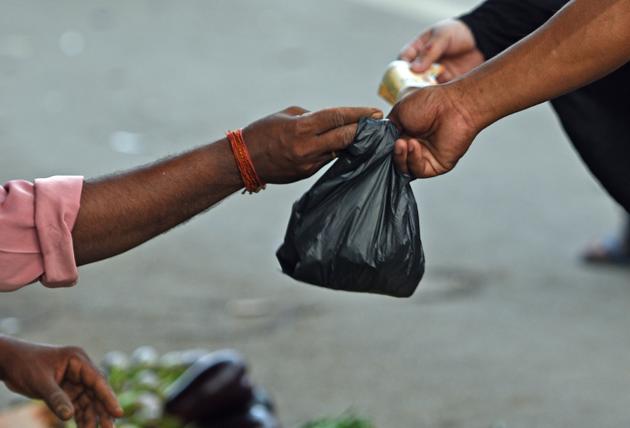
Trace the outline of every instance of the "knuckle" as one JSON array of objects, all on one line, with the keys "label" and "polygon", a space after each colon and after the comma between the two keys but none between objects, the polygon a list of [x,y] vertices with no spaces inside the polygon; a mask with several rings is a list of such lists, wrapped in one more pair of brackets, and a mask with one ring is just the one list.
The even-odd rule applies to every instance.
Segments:
[{"label": "knuckle", "polygon": [[303,145],[297,144],[293,144],[290,149],[290,154],[294,161],[298,161],[306,157],[307,153],[306,149]]},{"label": "knuckle", "polygon": [[415,55],[416,50],[413,46],[409,45],[405,45],[400,51],[399,54],[399,58],[402,59],[408,60],[414,57]]},{"label": "knuckle", "polygon": [[66,357],[77,360],[79,362],[90,362],[90,359],[86,352],[81,348],[76,346],[70,346],[65,349],[65,353]]},{"label": "knuckle", "polygon": [[286,113],[292,115],[301,115],[304,111],[304,109],[298,106],[294,105],[288,107],[283,111]]},{"label": "knuckle", "polygon": [[353,128],[349,128],[344,130],[341,140],[344,148],[348,146],[353,142],[355,134],[355,129]]},{"label": "knuckle", "polygon": [[344,125],[345,121],[345,118],[343,112],[338,109],[333,111],[332,116],[332,122],[336,128]]},{"label": "knuckle", "polygon": [[296,134],[302,136],[309,135],[313,133],[313,126],[312,121],[308,118],[301,118],[295,121],[294,129]]},{"label": "knuckle", "polygon": [[69,356],[83,356],[84,352],[80,347],[74,346],[67,346],[63,348],[62,348],[65,354]]},{"label": "knuckle", "polygon": [[303,175],[309,175],[312,173],[313,169],[313,165],[310,163],[306,163],[298,166],[298,171]]}]

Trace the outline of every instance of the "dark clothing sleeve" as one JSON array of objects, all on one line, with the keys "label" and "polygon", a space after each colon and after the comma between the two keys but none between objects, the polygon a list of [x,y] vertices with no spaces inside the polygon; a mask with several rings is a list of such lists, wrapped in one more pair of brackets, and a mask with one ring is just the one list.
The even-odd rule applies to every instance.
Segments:
[{"label": "dark clothing sleeve", "polygon": [[[618,70],[605,77],[582,88],[552,100],[551,103],[565,131],[577,151],[593,174],[614,199],[618,202],[630,213],[630,64],[626,64]],[[569,0],[487,0],[471,12],[459,18],[470,28],[475,38],[476,44],[486,59],[492,58],[534,31],[542,25],[565,5]]]},{"label": "dark clothing sleeve", "polygon": [[492,58],[541,26],[566,4],[569,0],[488,0],[469,13],[459,17],[471,30],[475,38],[477,46],[487,60]]}]

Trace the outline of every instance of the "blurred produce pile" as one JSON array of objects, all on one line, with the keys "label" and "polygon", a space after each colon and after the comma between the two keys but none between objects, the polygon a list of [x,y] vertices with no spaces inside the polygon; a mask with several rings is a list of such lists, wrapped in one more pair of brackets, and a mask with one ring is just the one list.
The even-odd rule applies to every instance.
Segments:
[{"label": "blurred produce pile", "polygon": [[[191,350],[167,353],[161,356],[152,347],[140,347],[129,356],[121,352],[111,352],[106,355],[102,364],[108,379],[119,400],[125,415],[116,425],[120,428],[280,428],[270,396],[260,387],[253,385],[250,379],[246,362],[240,354],[231,350],[223,350],[211,353],[206,350]],[[74,428],[75,424],[69,423],[66,428]]]},{"label": "blurred produce pile", "polygon": [[[101,364],[126,416],[117,422],[117,428],[282,428],[275,414],[275,406],[269,394],[261,387],[253,384],[249,375],[246,361],[237,351],[223,350],[212,352],[202,349],[169,352],[161,356],[154,348],[145,346],[136,349],[130,356],[118,351],[108,353]],[[371,423],[351,415],[332,419],[322,419],[304,424],[301,428],[375,428]],[[65,428],[76,428],[74,422],[66,423]]]}]

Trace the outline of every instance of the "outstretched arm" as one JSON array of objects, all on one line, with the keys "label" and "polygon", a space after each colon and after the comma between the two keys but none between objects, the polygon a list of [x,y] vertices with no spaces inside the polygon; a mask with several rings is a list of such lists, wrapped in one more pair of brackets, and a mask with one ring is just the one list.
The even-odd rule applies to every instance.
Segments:
[{"label": "outstretched arm", "polygon": [[434,63],[439,63],[444,67],[438,78],[439,83],[444,83],[464,74],[485,61],[492,58],[538,28],[562,8],[569,0],[486,0],[472,11],[455,19],[447,19],[436,23],[426,29],[404,46],[398,57],[408,62],[412,70],[418,73],[424,72]]},{"label": "outstretched arm", "polygon": [[472,32],[478,49],[482,52],[486,60],[491,59],[540,27],[570,1],[568,0],[487,0],[471,11],[459,17],[459,18]]},{"label": "outstretched arm", "polygon": [[[200,213],[243,187],[231,148],[227,140],[223,139],[184,154],[124,173],[85,183],[81,199],[81,208],[72,234],[77,264],[81,265],[108,258],[137,246]],[[253,123],[244,129],[244,138],[257,172],[263,181],[270,183],[288,183],[310,176],[333,158],[332,153],[342,150],[353,141],[357,121],[363,116],[381,116],[380,111],[370,108],[350,108],[332,109],[311,113],[297,107],[293,107]]]},{"label": "outstretched arm", "polygon": [[450,171],[467,150],[477,133],[487,126],[505,116],[576,89],[613,71],[630,60],[630,0],[605,0],[597,2],[574,0],[538,30],[493,59],[448,84],[419,90],[406,97],[395,106],[389,117],[404,130],[404,137],[396,143],[395,159],[400,169],[423,178],[439,175]]},{"label": "outstretched arm", "polygon": [[630,0],[604,0],[596,2],[585,0],[573,0],[538,30],[482,67],[473,71],[464,79],[453,83],[454,90],[466,94],[466,108],[472,112],[472,117],[483,127],[505,116],[579,88],[612,72],[630,60]]},{"label": "outstretched arm", "polygon": [[[52,177],[31,182],[15,180],[0,187],[0,291],[12,291],[38,279],[48,287],[70,286],[77,281],[77,266],[111,257],[137,246],[198,214],[244,186],[230,144],[223,139],[183,154],[125,172],[86,182],[80,177]],[[242,132],[256,172],[261,180],[268,183],[289,183],[309,176],[333,159],[333,153],[342,150],[353,141],[358,120],[363,116],[382,117],[382,112],[373,108],[335,108],[310,113],[299,107],[292,107],[248,125]]]},{"label": "outstretched arm", "polygon": [[76,263],[82,265],[104,259],[126,251],[172,228],[208,208],[243,187],[229,144],[226,140],[221,140],[186,153],[133,170],[85,182],[81,197],[81,207],[72,234]]}]

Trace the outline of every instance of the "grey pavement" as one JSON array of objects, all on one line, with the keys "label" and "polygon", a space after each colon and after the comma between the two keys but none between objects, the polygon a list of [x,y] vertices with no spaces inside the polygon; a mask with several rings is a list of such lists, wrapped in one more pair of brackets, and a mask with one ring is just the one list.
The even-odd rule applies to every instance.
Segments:
[{"label": "grey pavement", "polygon": [[[415,183],[427,260],[427,275],[415,297],[405,300],[328,291],[295,282],[281,274],[274,253],[283,236],[292,203],[314,180],[282,187],[273,186],[258,196],[236,195],[190,223],[127,254],[81,269],[81,284],[70,290],[48,290],[36,284],[0,298],[0,317],[15,316],[22,322],[22,338],[83,346],[97,360],[110,349],[129,351],[140,345],[152,345],[163,351],[193,347],[236,347],[249,357],[257,380],[275,393],[284,422],[289,428],[311,418],[341,413],[349,408],[373,419],[379,428],[597,427],[606,428],[629,426],[630,371],[626,360],[630,346],[630,273],[608,269],[593,269],[580,264],[576,255],[589,240],[617,227],[619,212],[579,162],[547,105],[507,118],[484,132],[455,171],[443,177]],[[430,21],[383,7],[339,0],[300,1],[57,1],[5,1],[0,4],[0,181],[60,174],[96,176],[136,165],[221,137],[223,132],[295,103],[313,109],[338,105],[375,105],[388,108],[375,94],[383,69],[401,45]],[[450,2],[465,10],[473,1]]]}]

